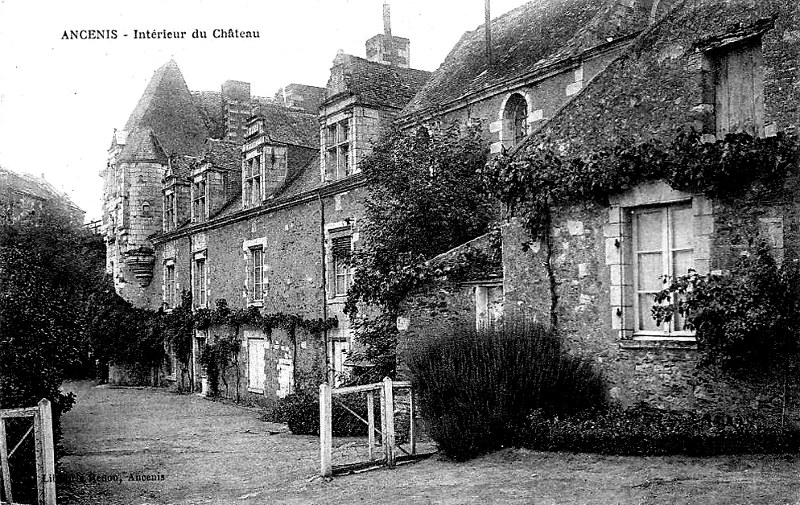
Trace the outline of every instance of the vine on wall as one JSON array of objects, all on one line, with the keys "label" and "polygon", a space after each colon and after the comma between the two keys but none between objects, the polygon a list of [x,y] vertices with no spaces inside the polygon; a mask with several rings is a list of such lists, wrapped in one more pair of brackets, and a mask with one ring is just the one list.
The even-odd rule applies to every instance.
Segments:
[{"label": "vine on wall", "polygon": [[768,192],[779,192],[788,176],[797,172],[797,138],[783,134],[768,138],[755,138],[744,133],[730,134],[715,142],[702,142],[699,132],[681,133],[670,143],[654,140],[639,142],[620,140],[606,147],[591,150],[583,155],[570,157],[563,155],[549,142],[512,154],[505,152],[488,163],[481,172],[488,190],[505,205],[507,215],[520,217],[531,238],[544,240],[546,257],[543,263],[549,279],[551,300],[551,325],[557,327],[557,283],[552,264],[550,219],[553,207],[583,204],[591,202],[607,207],[609,197],[623,192],[645,182],[662,180],[675,189],[695,193],[704,193],[712,198],[729,199],[754,188],[760,188]]}]

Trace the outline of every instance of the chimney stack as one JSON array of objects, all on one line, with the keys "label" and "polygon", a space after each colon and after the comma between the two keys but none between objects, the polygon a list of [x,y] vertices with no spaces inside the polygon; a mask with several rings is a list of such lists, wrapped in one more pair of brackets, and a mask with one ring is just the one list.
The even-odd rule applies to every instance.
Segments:
[{"label": "chimney stack", "polygon": [[368,60],[381,63],[405,68],[409,68],[410,64],[410,41],[406,38],[393,36],[391,29],[390,6],[388,0],[385,0],[383,6],[383,13],[384,33],[373,36],[366,43],[366,55]]},{"label": "chimney stack", "polygon": [[492,66],[492,55],[491,28],[490,1],[491,0],[485,0],[485,36],[486,50],[487,68]]},{"label": "chimney stack", "polygon": [[384,35],[390,40],[392,36],[391,30],[390,7],[388,1],[384,1],[383,8]]}]

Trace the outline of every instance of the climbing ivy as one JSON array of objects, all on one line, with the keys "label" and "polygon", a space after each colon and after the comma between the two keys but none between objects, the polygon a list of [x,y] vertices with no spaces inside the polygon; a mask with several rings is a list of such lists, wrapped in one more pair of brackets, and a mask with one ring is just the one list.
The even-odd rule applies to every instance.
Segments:
[{"label": "climbing ivy", "polygon": [[365,216],[361,230],[362,239],[351,260],[355,270],[354,282],[349,291],[345,310],[351,317],[362,352],[354,355],[354,359],[367,361],[375,366],[370,369],[374,375],[393,375],[395,366],[396,319],[399,305],[409,291],[430,277],[439,266],[430,266],[426,261],[486,232],[492,216],[491,204],[478,173],[487,160],[488,153],[478,127],[464,128],[453,124],[450,128],[428,130],[422,127],[414,133],[391,130],[360,165],[370,191],[365,203]]},{"label": "climbing ivy", "polygon": [[783,134],[768,138],[755,138],[744,133],[730,134],[715,142],[703,142],[698,132],[681,132],[669,144],[656,139],[643,142],[622,139],[607,146],[591,150],[580,156],[566,156],[550,141],[514,153],[504,152],[486,165],[481,172],[486,188],[505,205],[508,216],[518,216],[532,237],[543,241],[546,259],[543,263],[549,278],[551,301],[551,326],[557,327],[558,301],[557,282],[551,261],[552,251],[550,234],[552,207],[591,203],[607,206],[609,197],[632,188],[644,182],[662,180],[675,189],[722,199],[734,197],[754,188],[772,192],[782,188],[786,177],[797,172],[797,139]]},{"label": "climbing ivy", "polygon": [[610,196],[623,192],[644,182],[662,180],[675,189],[720,198],[731,198],[756,185],[768,188],[781,187],[786,176],[797,169],[797,139],[783,134],[768,138],[755,138],[744,133],[730,134],[715,142],[703,142],[698,132],[681,132],[669,144],[656,139],[640,143],[624,138],[606,147],[591,150],[581,156],[566,157],[549,142],[512,154],[506,151],[488,163],[481,172],[488,189],[506,206],[509,214],[521,216],[533,237],[540,237],[547,230],[548,208],[554,205],[567,205],[591,202],[606,206]]}]

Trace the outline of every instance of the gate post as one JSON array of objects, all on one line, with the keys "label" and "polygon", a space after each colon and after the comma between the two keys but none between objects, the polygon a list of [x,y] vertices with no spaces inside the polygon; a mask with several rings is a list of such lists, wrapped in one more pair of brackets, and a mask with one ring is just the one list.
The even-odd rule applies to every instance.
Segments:
[{"label": "gate post", "polygon": [[37,487],[38,489],[39,503],[43,505],[56,505],[55,474],[55,464],[51,405],[50,400],[42,399],[37,405],[37,409],[34,414],[34,428],[36,452]]},{"label": "gate post", "polygon": [[320,404],[320,472],[323,477],[330,477],[332,474],[332,404],[331,385],[323,383],[320,387],[319,406]]},{"label": "gate post", "polygon": [[383,434],[384,451],[386,456],[386,463],[389,468],[395,468],[395,443],[394,420],[394,410],[393,387],[392,381],[389,377],[385,377],[383,381],[382,400],[383,411],[382,412],[382,424],[384,429]]},{"label": "gate post", "polygon": [[5,419],[0,415],[0,471],[2,474],[2,482],[6,501],[10,503],[14,502],[11,484],[11,479],[9,465],[9,460],[6,436]]}]

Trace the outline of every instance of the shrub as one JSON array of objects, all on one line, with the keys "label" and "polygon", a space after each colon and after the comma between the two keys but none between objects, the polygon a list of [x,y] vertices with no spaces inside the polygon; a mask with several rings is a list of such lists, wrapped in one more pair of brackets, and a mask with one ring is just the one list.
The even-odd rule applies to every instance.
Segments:
[{"label": "shrub", "polygon": [[428,423],[430,434],[444,454],[457,460],[463,460],[503,446],[521,444],[529,424],[528,418],[535,411],[550,416],[571,414],[598,407],[605,405],[604,383],[589,362],[567,354],[562,349],[559,340],[549,331],[538,325],[522,326],[483,332],[465,332],[432,341],[424,348],[411,356],[410,363],[414,386],[419,395],[421,413]]},{"label": "shrub", "polygon": [[716,364],[727,370],[770,369],[797,353],[798,286],[798,271],[796,263],[787,261],[780,268],[773,258],[767,245],[759,244],[754,252],[741,257],[730,273],[701,275],[694,272],[675,279],[655,298],[661,305],[653,307],[653,315],[657,322],[670,321],[677,311],[686,318],[687,328],[696,330],[698,344],[706,364]]},{"label": "shrub", "polygon": [[532,449],[598,453],[621,455],[652,455],[681,454],[699,456],[733,453],[795,452],[800,450],[800,430],[792,426],[782,426],[779,419],[765,418],[750,418],[703,414],[687,411],[666,411],[643,405],[625,411],[618,409],[591,412],[565,418],[547,418],[540,412],[534,412],[529,418],[528,441],[524,444]]},{"label": "shrub", "polygon": [[[288,395],[279,401],[277,409],[277,420],[286,422],[291,432],[296,435],[319,435],[319,396],[316,390],[305,390]],[[342,406],[342,403],[366,420],[367,416],[366,398],[364,394],[354,394],[341,397],[334,397],[332,407],[332,427],[333,435],[341,437],[350,436],[367,436],[367,425],[355,417]],[[375,419],[376,427],[380,430],[380,411],[379,402],[376,397],[375,406]]]}]

